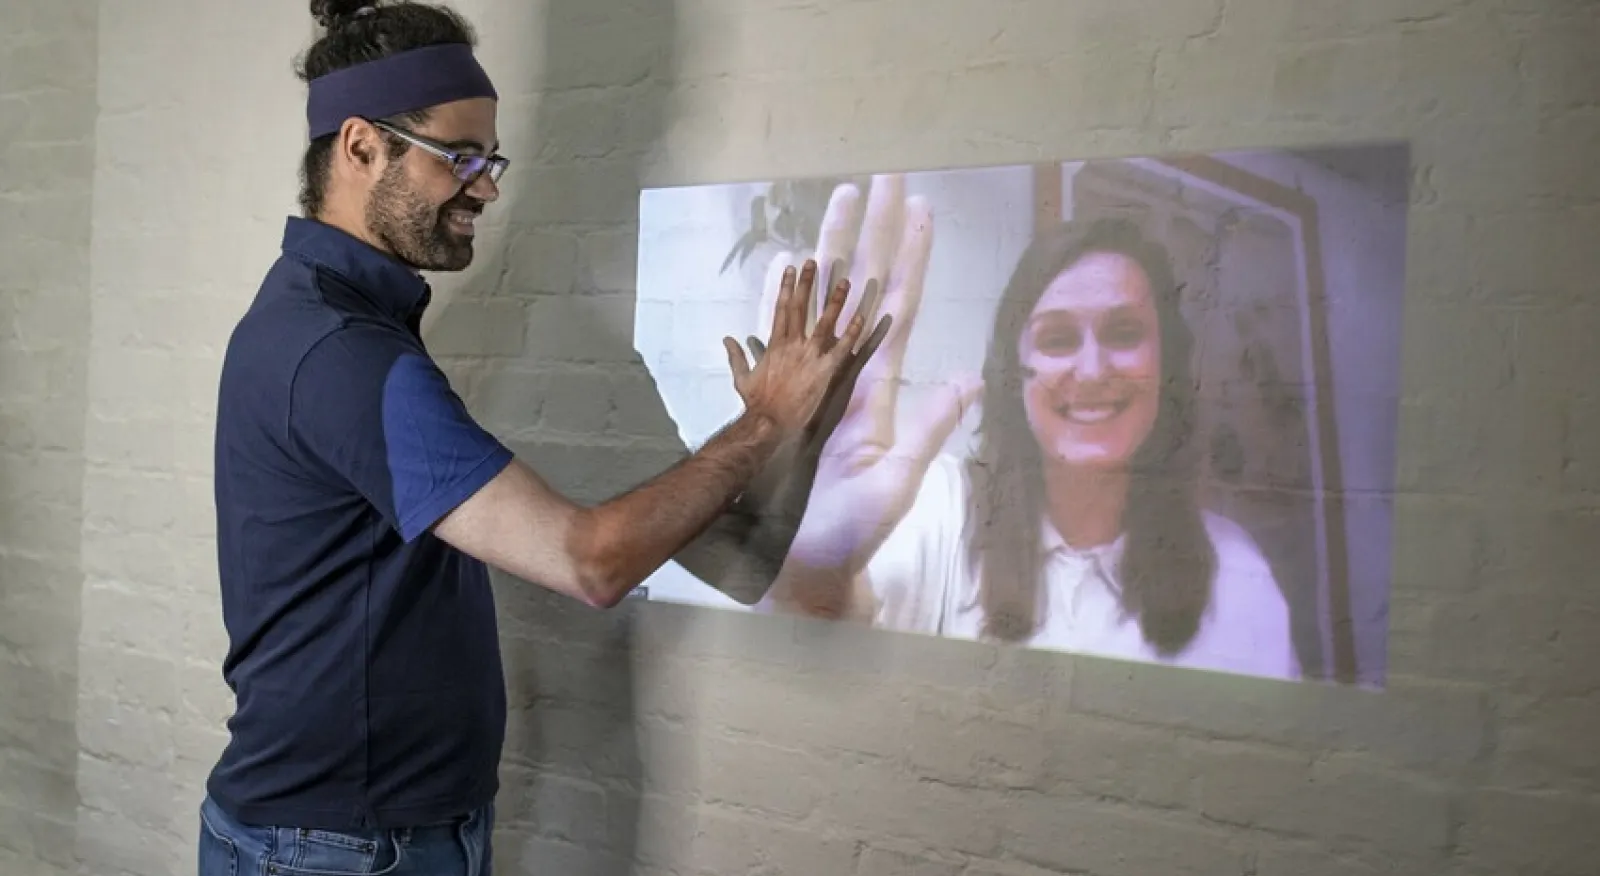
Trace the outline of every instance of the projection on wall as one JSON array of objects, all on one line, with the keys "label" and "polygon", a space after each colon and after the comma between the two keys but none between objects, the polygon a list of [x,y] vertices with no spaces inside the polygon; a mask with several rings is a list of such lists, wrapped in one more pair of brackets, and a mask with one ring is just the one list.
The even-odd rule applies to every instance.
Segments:
[{"label": "projection on wall", "polygon": [[765,337],[781,264],[844,259],[860,305],[875,313],[900,305],[899,332],[880,349],[827,447],[780,587],[753,609],[728,598],[672,563],[647,582],[649,600],[825,616],[889,631],[988,641],[1273,679],[1322,679],[1379,687],[1384,685],[1409,157],[1403,143],[1349,147],[1181,155],[656,189],[641,194],[636,342],[686,443],[697,447],[741,410],[720,338]]}]

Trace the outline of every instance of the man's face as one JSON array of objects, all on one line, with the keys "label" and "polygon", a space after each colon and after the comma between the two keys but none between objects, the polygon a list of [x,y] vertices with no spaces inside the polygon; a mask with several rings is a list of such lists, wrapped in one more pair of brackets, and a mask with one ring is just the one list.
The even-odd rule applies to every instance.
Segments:
[{"label": "man's face", "polygon": [[[474,224],[487,203],[497,199],[498,189],[486,173],[469,182],[455,176],[450,162],[413,143],[398,160],[389,161],[366,199],[365,218],[368,230],[398,258],[421,271],[457,271],[465,269],[473,260]],[[483,98],[455,102],[434,108],[427,123],[408,130],[453,151],[489,155],[498,148],[495,101]]]}]

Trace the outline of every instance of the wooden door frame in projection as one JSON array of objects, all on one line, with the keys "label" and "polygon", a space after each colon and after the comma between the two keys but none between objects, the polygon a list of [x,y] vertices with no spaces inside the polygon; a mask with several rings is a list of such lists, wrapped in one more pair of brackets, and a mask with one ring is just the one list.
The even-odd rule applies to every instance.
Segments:
[{"label": "wooden door frame in projection", "polygon": [[[1317,203],[1308,195],[1207,155],[1095,160],[1084,164],[1128,162],[1173,177],[1180,178],[1271,214],[1289,225],[1294,234],[1301,275],[1303,341],[1309,354],[1314,408],[1308,424],[1319,560],[1317,571],[1320,647],[1325,675],[1341,683],[1356,683],[1358,672],[1349,586],[1347,537],[1337,422],[1333,408],[1332,367],[1327,325],[1325,277]],[[1070,197],[1064,167],[1077,161],[1034,164],[1033,213],[1035,226],[1061,221]]]}]

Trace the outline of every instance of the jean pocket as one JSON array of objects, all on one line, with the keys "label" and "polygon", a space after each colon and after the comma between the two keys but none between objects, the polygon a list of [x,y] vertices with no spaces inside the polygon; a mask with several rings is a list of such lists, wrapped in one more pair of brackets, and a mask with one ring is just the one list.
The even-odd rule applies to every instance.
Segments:
[{"label": "jean pocket", "polygon": [[199,876],[237,876],[241,871],[239,863],[239,851],[232,839],[218,830],[202,810],[197,863]]},{"label": "jean pocket", "polygon": [[313,829],[284,829],[266,869],[268,876],[376,876],[393,871],[400,863],[401,845],[387,831],[375,831],[369,834],[355,834]]}]

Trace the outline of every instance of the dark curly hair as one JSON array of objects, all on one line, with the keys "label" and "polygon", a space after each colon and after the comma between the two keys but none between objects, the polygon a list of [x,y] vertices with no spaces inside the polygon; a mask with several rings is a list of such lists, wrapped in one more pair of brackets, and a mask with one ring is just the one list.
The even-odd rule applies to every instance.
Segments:
[{"label": "dark curly hair", "polygon": [[[385,3],[380,0],[310,0],[310,12],[325,32],[298,60],[295,73],[304,83],[350,66],[433,45],[456,44],[476,45],[476,35],[470,24],[457,13],[443,6],[412,2]],[[329,134],[311,142],[304,154],[300,170],[301,188],[299,204],[307,217],[317,216],[322,210],[332,149],[337,134]],[[424,123],[429,115],[424,109],[387,121],[416,125]],[[391,158],[399,158],[409,147],[403,139],[388,137]]]}]

